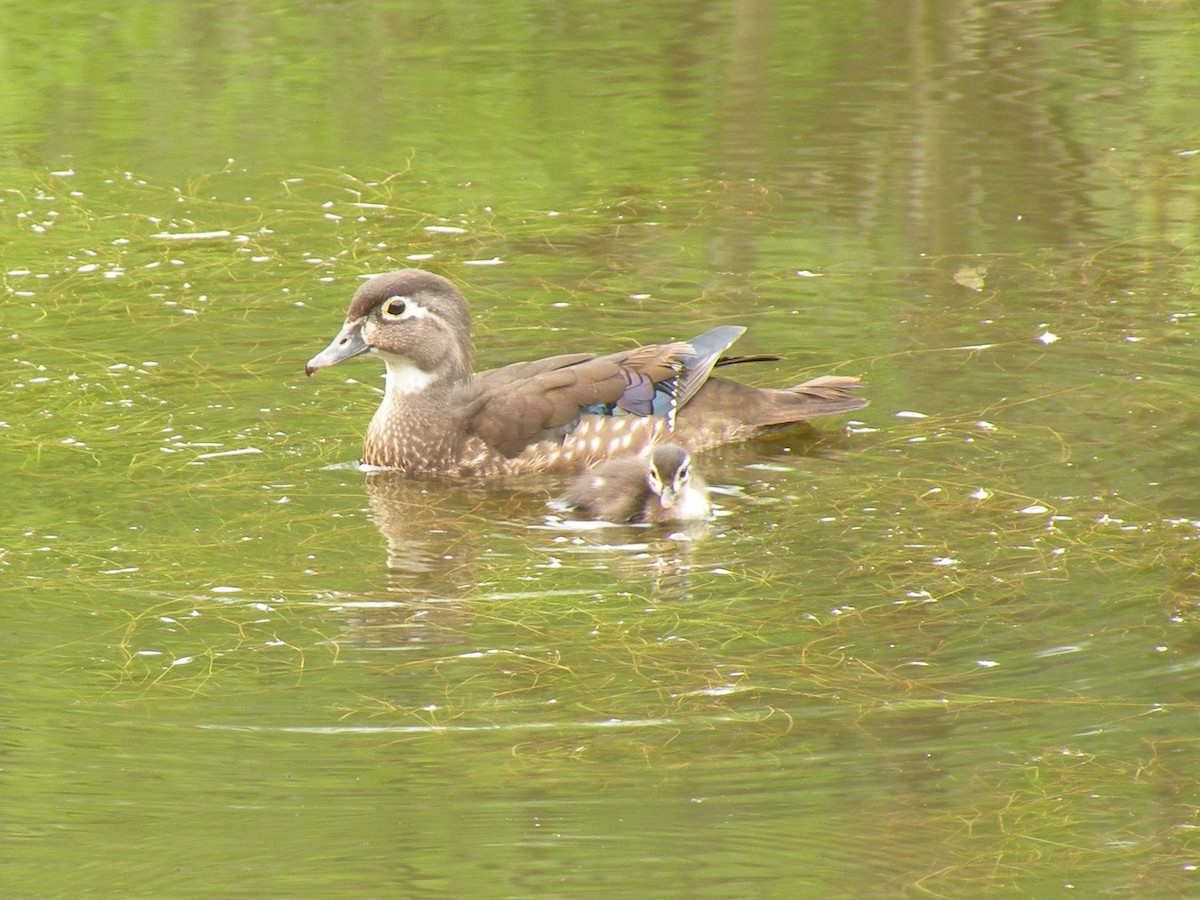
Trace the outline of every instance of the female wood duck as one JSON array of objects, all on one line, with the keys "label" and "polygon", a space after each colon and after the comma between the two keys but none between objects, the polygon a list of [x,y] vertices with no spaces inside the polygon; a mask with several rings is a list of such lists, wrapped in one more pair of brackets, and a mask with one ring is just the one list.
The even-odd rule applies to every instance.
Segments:
[{"label": "female wood duck", "polygon": [[385,395],[367,429],[362,463],[413,474],[487,476],[536,472],[575,473],[611,456],[630,454],[669,440],[693,452],[723,443],[743,440],[767,428],[860,408],[867,402],[848,393],[859,379],[826,375],[787,389],[761,389],[709,375],[715,366],[744,360],[719,357],[746,329],[733,326],[717,327],[689,341],[651,345],[604,355],[576,352],[473,373],[469,312],[465,299],[449,280],[418,269],[405,269],[372,277],[355,291],[342,328],[327,348],[307,362],[307,375],[370,351],[381,357],[386,367]]},{"label": "female wood duck", "polygon": [[649,453],[619,456],[602,462],[577,478],[561,501],[562,505],[579,510],[590,517],[615,522],[681,523],[708,520],[713,515],[705,482],[694,470],[690,454],[678,444],[667,443],[655,446]]}]

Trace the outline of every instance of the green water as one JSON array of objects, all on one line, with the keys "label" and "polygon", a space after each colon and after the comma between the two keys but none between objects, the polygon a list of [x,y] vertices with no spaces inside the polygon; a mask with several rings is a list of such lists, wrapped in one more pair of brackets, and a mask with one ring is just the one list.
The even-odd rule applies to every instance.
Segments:
[{"label": "green water", "polygon": [[[794,896],[1194,894],[1200,857],[1196,539],[1200,530],[1194,457],[1200,115],[1194,102],[1200,38],[1188,3],[989,3],[473,4],[89,4],[10,4],[0,11],[0,342],[0,630],[0,881],[7,896]],[[651,529],[572,527],[546,507],[563,482],[533,477],[489,486],[363,476],[353,465],[381,383],[378,363],[363,359],[305,379],[303,363],[330,340],[360,275],[416,263],[452,278],[472,302],[479,368],[572,349],[610,350],[740,322],[739,352],[780,355],[742,377],[777,386],[825,373],[862,375],[870,407],[802,431],[702,456],[721,515],[692,541]]]}]

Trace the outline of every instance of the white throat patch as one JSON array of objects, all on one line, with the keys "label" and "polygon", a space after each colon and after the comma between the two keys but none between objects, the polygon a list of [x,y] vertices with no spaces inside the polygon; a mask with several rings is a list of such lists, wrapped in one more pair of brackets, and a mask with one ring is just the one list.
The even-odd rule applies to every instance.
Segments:
[{"label": "white throat patch", "polygon": [[386,368],[386,394],[413,394],[421,392],[428,387],[435,377],[434,373],[428,372],[418,367],[405,357],[383,356]]}]

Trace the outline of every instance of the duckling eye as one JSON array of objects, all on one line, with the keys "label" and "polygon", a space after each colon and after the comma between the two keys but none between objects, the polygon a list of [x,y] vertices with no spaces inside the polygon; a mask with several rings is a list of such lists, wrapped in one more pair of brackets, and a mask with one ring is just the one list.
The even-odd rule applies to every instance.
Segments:
[{"label": "duckling eye", "polygon": [[679,468],[676,477],[676,483],[682,485],[687,483],[690,478],[690,470],[686,465]]},{"label": "duckling eye", "polygon": [[396,296],[388,299],[383,306],[382,312],[384,317],[394,319],[401,318],[406,311],[407,307],[406,299],[402,297]]}]

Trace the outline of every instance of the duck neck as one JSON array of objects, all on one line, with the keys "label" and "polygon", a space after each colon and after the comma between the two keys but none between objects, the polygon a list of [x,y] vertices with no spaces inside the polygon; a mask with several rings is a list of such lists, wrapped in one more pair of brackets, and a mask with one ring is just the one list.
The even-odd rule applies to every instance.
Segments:
[{"label": "duck neck", "polygon": [[457,373],[425,372],[404,359],[386,358],[387,378],[384,399],[371,420],[364,441],[363,462],[368,465],[396,468],[409,472],[452,472],[461,454],[463,423],[454,413],[454,401],[464,384]]}]

